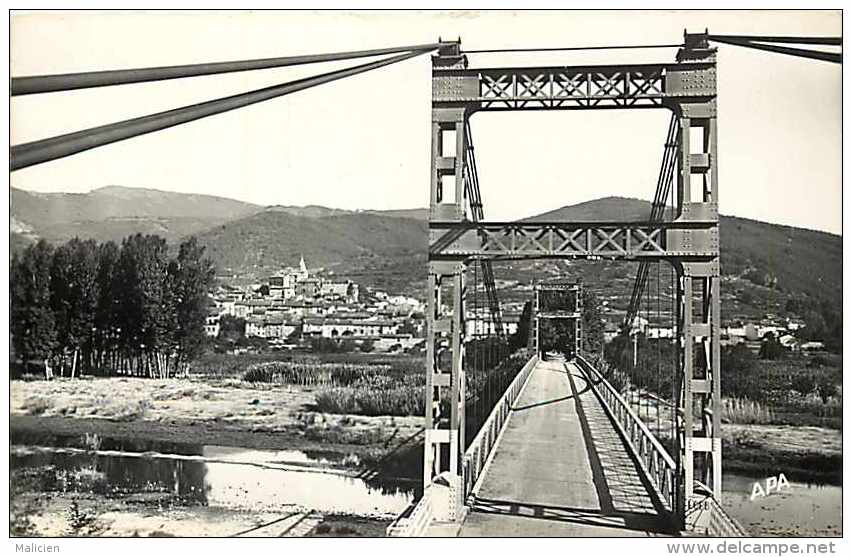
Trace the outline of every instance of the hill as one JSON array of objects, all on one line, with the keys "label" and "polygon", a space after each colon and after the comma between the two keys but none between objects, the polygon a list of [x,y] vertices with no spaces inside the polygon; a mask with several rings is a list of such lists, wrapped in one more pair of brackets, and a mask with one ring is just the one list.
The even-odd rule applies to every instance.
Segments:
[{"label": "hill", "polygon": [[162,191],[153,189],[107,186],[84,194],[31,192],[10,187],[10,204],[13,223],[11,231],[15,245],[40,237],[55,243],[63,242],[75,236],[95,238],[99,240],[119,240],[132,232],[157,233],[170,241],[261,210],[260,206],[220,197]]},{"label": "hill", "polygon": [[[788,293],[803,293],[819,299],[827,299],[842,307],[842,237],[828,233],[768,223],[737,217],[721,215],[720,221],[721,269],[723,275],[745,279],[757,286],[770,287],[775,290]],[[564,207],[526,219],[532,221],[557,221],[561,220],[590,221],[612,220],[639,221],[647,219],[650,213],[650,203],[643,200],[615,197],[601,199]]]},{"label": "hill", "polygon": [[296,216],[312,218],[321,218],[331,216],[363,214],[362,213],[378,215],[388,217],[407,218],[411,219],[424,220],[428,219],[428,209],[422,208],[382,210],[373,210],[353,211],[341,209],[330,208],[316,205],[296,206],[287,206],[275,205],[267,208],[268,211],[281,211]]},{"label": "hill", "polygon": [[[158,234],[173,242],[193,233],[198,236],[223,273],[254,274],[295,264],[303,254],[312,267],[323,267],[355,277],[366,284],[415,294],[425,281],[428,209],[350,211],[319,206],[273,206],[267,208],[219,197],[110,186],[84,194],[42,194],[11,188],[10,240],[13,251],[41,236],[57,244],[74,236],[117,240],[136,232]],[[781,310],[788,299],[806,296],[830,302],[839,309],[842,305],[842,238],[835,235],[723,215],[720,219],[725,315],[754,315]],[[534,276],[563,274],[568,270],[608,295],[613,310],[623,309],[630,294],[635,264],[618,262],[539,262],[495,263],[496,277],[528,283]],[[641,221],[648,218],[650,202],[614,196],[563,207],[523,220],[534,221]]]},{"label": "hill", "polygon": [[408,258],[426,253],[427,225],[425,221],[367,213],[345,213],[319,217],[298,216],[282,210],[268,210],[221,225],[198,235],[199,241],[207,247],[208,253],[225,272],[237,272],[296,265],[302,255],[313,266],[331,266],[345,263],[347,267],[355,268],[375,258]]},{"label": "hill", "polygon": [[648,219],[650,212],[650,202],[637,199],[617,197],[607,197],[572,205],[566,206],[522,220],[536,222],[559,221],[565,220],[579,222],[614,220],[619,221],[640,221]]}]

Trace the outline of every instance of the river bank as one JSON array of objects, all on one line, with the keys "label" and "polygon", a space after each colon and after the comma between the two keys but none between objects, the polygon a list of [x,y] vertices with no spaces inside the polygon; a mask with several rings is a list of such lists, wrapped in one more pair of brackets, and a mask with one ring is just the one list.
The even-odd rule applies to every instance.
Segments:
[{"label": "river bank", "polygon": [[[86,378],[74,380],[30,381],[10,381],[11,432],[75,435],[95,434],[111,438],[229,446],[275,450],[287,449],[318,450],[358,455],[362,461],[379,462],[396,469],[395,475],[415,464],[423,420],[419,417],[364,416],[323,413],[315,410],[314,390],[308,387],[257,384],[229,379],[193,379]],[[751,474],[777,475],[782,472],[792,479],[841,485],[842,431],[818,427],[723,424],[723,451],[726,470]]]},{"label": "river bank", "polygon": [[395,483],[393,478],[360,474],[346,465],[360,463],[357,456],[287,450],[262,450],[165,442],[129,442],[90,434],[85,436],[54,436],[14,433],[10,450],[10,533],[16,536],[225,536],[232,537],[253,536],[280,537],[321,535],[349,536],[382,535],[388,523],[409,505],[415,494],[415,486]]},{"label": "river bank", "polygon": [[[115,378],[11,382],[11,530],[14,535],[55,536],[377,536],[418,494],[422,460],[422,420],[418,417],[373,417],[334,415],[315,411],[312,390],[306,387],[250,384],[231,380],[162,380]],[[840,484],[841,432],[825,428],[723,424],[723,440],[726,477],[739,473],[755,479],[783,473],[791,481]],[[789,531],[796,526],[777,527],[763,504],[759,507],[744,498],[743,486],[725,479],[727,498],[748,523],[767,536]],[[814,535],[833,535],[839,527],[831,521],[834,499],[821,502],[808,523]],[[770,501],[775,507],[785,501],[780,498]],[[804,487],[795,491],[807,498]]]},{"label": "river bank", "polygon": [[723,424],[723,463],[726,471],[743,473],[752,476],[757,475],[762,477],[777,476],[783,473],[789,480],[823,483],[836,486],[842,485],[842,431],[833,429],[809,426],[788,426]]},{"label": "river bank", "polygon": [[309,387],[269,385],[233,380],[112,378],[85,379],[45,381],[10,381],[10,426],[12,430],[66,434],[98,434],[102,436],[250,447],[260,449],[315,448],[351,450],[353,446],[365,454],[380,455],[404,440],[417,435],[422,428],[422,417],[340,415],[315,411],[314,389]]}]

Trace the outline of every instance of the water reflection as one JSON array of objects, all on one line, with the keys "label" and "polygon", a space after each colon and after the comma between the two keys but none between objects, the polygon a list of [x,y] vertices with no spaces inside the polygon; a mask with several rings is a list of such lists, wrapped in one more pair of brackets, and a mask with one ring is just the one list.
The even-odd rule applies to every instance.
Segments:
[{"label": "water reflection", "polygon": [[85,491],[112,496],[130,496],[157,503],[204,505],[235,509],[278,509],[295,506],[319,511],[365,515],[398,515],[409,505],[415,495],[416,483],[404,478],[388,478],[375,470],[351,471],[362,463],[355,455],[290,450],[270,451],[229,447],[100,438],[85,436],[16,435],[11,438],[10,469],[25,473],[40,491]]}]

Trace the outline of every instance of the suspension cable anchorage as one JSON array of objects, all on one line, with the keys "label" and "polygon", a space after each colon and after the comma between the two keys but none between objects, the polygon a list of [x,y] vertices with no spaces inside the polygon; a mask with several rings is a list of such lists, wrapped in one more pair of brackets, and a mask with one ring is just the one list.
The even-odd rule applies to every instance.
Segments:
[{"label": "suspension cable anchorage", "polygon": [[89,88],[149,82],[283,67],[346,60],[404,52],[417,51],[425,52],[440,48],[442,43],[437,43],[366,50],[245,60],[142,68],[15,77],[11,78],[10,96],[66,91]]},{"label": "suspension cable anchorage", "polygon": [[[709,40],[725,44],[799,57],[842,64],[842,53],[830,52],[783,46],[779,46],[771,43],[776,42],[788,43],[796,41],[770,41],[756,37],[748,39],[733,38],[729,36],[720,35],[708,36]],[[806,43],[809,44],[841,44],[839,43]]]},{"label": "suspension cable anchorage", "polygon": [[286,95],[399,62],[421,55],[427,51],[413,51],[369,63],[280,84],[269,87],[127,120],[70,133],[50,138],[12,146],[10,150],[10,170],[16,170],[61,158],[101,146],[172,127]]},{"label": "suspension cable anchorage", "polygon": [[707,35],[707,40],[730,40],[753,41],[795,44],[835,45],[842,45],[842,37],[837,37],[827,36],[822,37],[808,36],[770,36],[748,35],[711,34]]}]

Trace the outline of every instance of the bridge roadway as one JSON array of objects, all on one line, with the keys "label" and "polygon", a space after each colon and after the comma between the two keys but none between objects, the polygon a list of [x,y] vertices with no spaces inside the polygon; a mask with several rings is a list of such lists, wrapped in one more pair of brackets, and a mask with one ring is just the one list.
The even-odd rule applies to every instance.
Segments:
[{"label": "bridge roadway", "polygon": [[471,508],[457,535],[462,536],[532,536],[568,537],[595,536],[651,536],[672,534],[660,503],[651,494],[651,488],[597,397],[589,387],[587,377],[573,362],[547,360],[539,363],[532,372],[512,411],[490,464],[475,491]]}]

